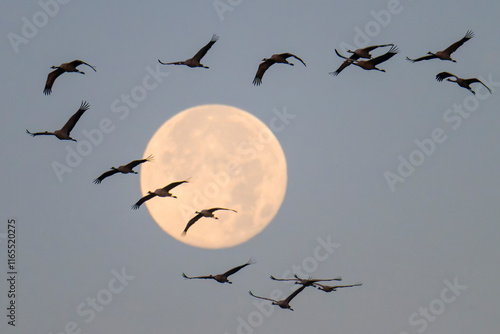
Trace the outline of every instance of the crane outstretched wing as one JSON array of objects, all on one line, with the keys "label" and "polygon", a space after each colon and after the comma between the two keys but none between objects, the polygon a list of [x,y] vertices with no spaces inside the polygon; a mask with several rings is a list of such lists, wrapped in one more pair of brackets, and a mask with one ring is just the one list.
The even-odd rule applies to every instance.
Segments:
[{"label": "crane outstretched wing", "polygon": [[154,193],[148,193],[150,194],[146,195],[136,202],[132,207],[132,209],[136,210],[146,201],[156,196],[158,196]]},{"label": "crane outstretched wing", "polygon": [[243,268],[247,266],[256,263],[250,258],[248,262],[244,264],[233,268],[227,271],[222,275],[226,277],[227,277],[237,272]]},{"label": "crane outstretched wing", "polygon": [[59,76],[65,72],[63,69],[58,68],[48,74],[45,86],[43,93],[46,95],[50,95],[52,91],[52,87],[54,83],[58,76]]},{"label": "crane outstretched wing", "polygon": [[190,227],[203,216],[200,213],[190,219],[185,228],[183,232],[182,231],[182,235],[185,235]]},{"label": "crane outstretched wing", "polygon": [[466,34],[463,38],[458,41],[454,43],[444,50],[442,51],[445,53],[446,53],[450,54],[454,52],[467,41],[473,37],[474,37],[474,34],[472,30],[468,30]]},{"label": "crane outstretched wing", "polygon": [[61,129],[61,130],[69,135],[72,130],[78,121],[85,111],[89,109],[90,106],[88,102],[84,101],[82,101],[81,105],[78,111],[73,115],[70,118],[66,123]]},{"label": "crane outstretched wing", "polygon": [[263,61],[259,66],[256,74],[254,78],[253,83],[254,85],[258,86],[262,83],[262,79],[264,74],[270,66],[274,64],[276,62],[275,61],[271,59],[266,59],[268,60]]},{"label": "crane outstretched wing", "polygon": [[125,165],[127,167],[132,169],[133,168],[142,163],[150,161],[154,159],[153,155],[151,155],[144,159],[141,159],[132,161]]},{"label": "crane outstretched wing", "polygon": [[94,179],[93,183],[95,184],[99,184],[106,178],[119,172],[118,170],[114,169],[113,169],[104,173],[98,177],[99,178]]},{"label": "crane outstretched wing", "polygon": [[215,34],[214,33],[210,41],[202,48],[197,52],[193,58],[194,59],[195,59],[199,62],[206,54],[208,51],[212,46],[219,38],[219,36]]}]

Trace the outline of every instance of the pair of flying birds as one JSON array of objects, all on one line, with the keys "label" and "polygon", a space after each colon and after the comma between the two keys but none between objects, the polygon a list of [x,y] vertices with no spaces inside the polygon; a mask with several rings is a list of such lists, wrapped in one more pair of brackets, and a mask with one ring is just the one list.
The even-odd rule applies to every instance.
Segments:
[{"label": "pair of flying birds", "polygon": [[[161,197],[165,197],[178,198],[169,191],[174,188],[184,183],[190,182],[188,180],[179,181],[173,182],[162,188],[157,189],[153,192],[148,190],[148,194],[144,196],[135,203],[132,207],[132,209],[137,210],[144,202],[149,200],[157,196]],[[236,213],[238,211],[231,209],[219,207],[214,208],[206,209],[194,212],[197,214],[189,220],[182,233],[182,235],[186,235],[187,232],[190,227],[197,222],[200,218],[204,217],[208,218],[219,219],[214,214],[215,211],[222,210],[232,211]]]},{"label": "pair of flying birds", "polygon": [[[139,208],[144,202],[149,200],[157,196],[161,197],[165,197],[178,198],[169,191],[174,188],[184,183],[190,182],[188,180],[179,181],[173,182],[162,188],[157,189],[153,192],[148,190],[148,194],[144,196],[135,203],[132,207],[135,210]],[[190,227],[197,222],[200,218],[204,217],[208,218],[219,219],[214,214],[215,211],[221,210],[232,211],[236,213],[238,212],[232,209],[219,207],[214,207],[216,208],[204,209],[200,211],[195,211],[196,215],[188,221],[181,235],[185,235]]]},{"label": "pair of flying birds", "polygon": [[[90,105],[87,101],[82,101],[79,109],[69,119],[61,129],[53,131],[49,131],[37,132],[33,133],[26,129],[26,132],[32,136],[47,135],[52,135],[56,137],[61,140],[65,140],[78,141],[71,137],[70,133],[82,115],[89,109]],[[77,69],[77,66],[84,64],[90,67],[96,72],[96,68],[87,63],[80,60],[75,60],[68,63],[64,63],[58,66],[52,66],[50,67],[56,69],[48,74],[45,86],[43,93],[46,95],[50,95],[52,91],[52,87],[56,79],[62,74],[66,72],[74,72],[82,74],[86,74],[84,72]]]},{"label": "pair of flying birds", "polygon": [[[276,63],[281,63],[290,65],[294,67],[294,64],[287,61],[287,58],[291,57],[295,58],[301,62],[306,66],[305,62],[298,57],[290,53],[283,53],[279,54],[274,54],[269,58],[264,58],[259,66],[256,74],[253,81],[253,84],[259,86],[262,82],[262,77],[269,67]],[[184,61],[172,62],[166,63],[158,59],[159,63],[165,65],[185,65],[189,67],[197,67],[210,68],[200,63],[201,60],[212,46],[219,38],[215,33],[209,42],[195,54],[195,56],[191,58]]]},{"label": "pair of flying birds", "polygon": [[[439,51],[435,53],[431,52],[428,52],[428,55],[415,59],[411,59],[407,57],[407,60],[411,62],[417,62],[425,60],[436,59],[451,61],[456,63],[456,60],[451,58],[451,54],[454,52],[468,40],[474,37],[474,34],[472,30],[468,30],[463,38],[447,47],[445,50]],[[440,82],[445,79],[450,82],[456,82],[459,86],[468,90],[475,95],[475,92],[471,89],[470,85],[473,83],[479,83],[483,85],[490,93],[492,93],[491,89],[484,84],[483,82],[476,78],[471,78],[465,79],[457,76],[448,72],[441,72],[436,75],[436,80]],[[454,80],[450,79],[454,77]]]}]

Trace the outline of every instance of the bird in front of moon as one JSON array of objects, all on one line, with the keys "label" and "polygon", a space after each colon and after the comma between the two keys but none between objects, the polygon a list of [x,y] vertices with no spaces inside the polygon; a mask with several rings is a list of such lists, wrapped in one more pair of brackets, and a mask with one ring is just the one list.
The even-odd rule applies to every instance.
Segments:
[{"label": "bird in front of moon", "polygon": [[[183,111],[166,120],[153,135],[145,148],[144,157],[151,152],[155,152],[155,163],[141,165],[140,182],[142,193],[155,188],[159,180],[166,179],[178,180],[186,174],[193,177],[189,187],[179,187],[174,190],[180,199],[175,201],[147,201],[145,204],[152,218],[163,230],[176,240],[195,247],[214,249],[232,247],[247,241],[263,231],[268,224],[272,222],[279,210],[285,196],[287,180],[287,169],[285,155],[276,137],[266,124],[252,114],[232,106],[214,104],[197,106]],[[221,207],[229,208],[238,212],[218,211],[220,220],[215,224],[198,222],[190,228],[186,236],[181,235],[187,223],[192,219],[196,210]],[[271,117],[265,122],[273,122]]]},{"label": "bird in front of moon", "polygon": [[140,206],[145,202],[151,199],[156,196],[163,197],[167,197],[178,198],[169,191],[181,184],[189,182],[188,180],[182,180],[184,181],[179,181],[171,183],[166,186],[162,188],[156,189],[154,192],[148,191],[148,195],[146,195],[136,202],[132,207],[135,210],[139,209]]},{"label": "bird in front of moon", "polygon": [[189,279],[213,279],[220,283],[227,283],[232,284],[232,282],[228,280],[229,276],[234,274],[243,268],[247,266],[256,263],[251,259],[249,259],[246,263],[233,268],[221,274],[204,276],[196,276],[192,277],[188,276],[184,273],[182,275],[184,278]]},{"label": "bird in front of moon", "polygon": [[192,219],[190,219],[185,228],[182,234],[185,235],[190,227],[201,218],[204,217],[216,219],[219,219],[212,213],[218,210],[225,210],[232,211],[236,213],[237,213],[237,211],[232,209],[224,208],[216,207],[218,208],[205,209],[200,211],[196,211],[197,216],[196,214]]}]

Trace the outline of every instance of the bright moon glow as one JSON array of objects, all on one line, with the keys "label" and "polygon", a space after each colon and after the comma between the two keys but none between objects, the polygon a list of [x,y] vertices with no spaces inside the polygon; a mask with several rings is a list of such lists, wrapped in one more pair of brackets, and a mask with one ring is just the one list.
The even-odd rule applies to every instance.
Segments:
[{"label": "bright moon glow", "polygon": [[[140,209],[144,210],[146,206],[153,218],[163,230],[176,239],[193,246],[205,248],[219,248],[230,247],[243,243],[262,231],[270,222],[279,210],[286,192],[287,174],[285,155],[277,139],[268,127],[254,116],[237,108],[223,105],[204,105],[188,109],[176,115],[164,123],[153,136],[147,146],[144,156],[154,155],[154,160],[141,165],[141,188],[143,196],[149,191],[154,191],[172,182],[189,179],[189,183],[182,184],[172,189],[171,193],[179,198],[160,197],[156,196],[145,203]],[[238,213],[220,210],[213,213],[219,220],[203,217],[190,227],[185,236],[181,234],[189,220],[195,216],[195,212],[214,207],[222,207],[236,210]]]}]

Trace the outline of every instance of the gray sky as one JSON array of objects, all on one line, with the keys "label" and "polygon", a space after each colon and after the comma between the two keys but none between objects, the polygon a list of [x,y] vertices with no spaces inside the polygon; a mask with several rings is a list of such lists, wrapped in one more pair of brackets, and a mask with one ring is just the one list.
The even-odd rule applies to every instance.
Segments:
[{"label": "gray sky", "polygon": [[[341,1],[243,1],[137,2],[57,1],[6,2],[0,12],[2,70],[0,144],[3,157],[0,239],[2,333],[220,333],[381,332],[390,334],[492,332],[498,328],[499,226],[499,112],[500,72],[497,65],[500,5],[492,1]],[[146,210],[131,211],[130,207],[141,195],[139,175],[116,175],[97,187],[91,181],[110,167],[141,157],[151,136],[166,120],[182,110],[202,104],[227,104],[247,111],[269,125],[277,113],[292,115],[275,133],[284,150],[288,166],[288,185],[284,203],[272,223],[261,233],[241,246],[211,251],[186,245],[164,233]],[[344,284],[363,282],[363,286],[327,294],[308,287],[291,302],[294,312],[256,302],[247,292],[265,296],[290,294],[292,286],[270,280],[268,275],[291,276],[294,272],[317,277],[342,276]],[[402,51],[380,66],[386,73],[349,67],[337,77],[327,75],[342,63],[333,50],[393,42]],[[24,131],[54,130],[63,125],[84,99],[91,105],[71,134],[82,142],[108,121],[109,128],[89,148],[50,137],[31,138]],[[8,326],[7,221],[16,218],[16,327]],[[97,67],[97,72],[81,67],[86,75],[67,73],[56,80],[50,97],[42,94],[49,67],[79,58]],[[308,67],[275,65],[266,74],[260,87],[251,84],[261,58],[283,52],[296,53]],[[157,58],[173,61],[188,59],[215,34],[221,37],[202,61],[210,70],[158,66]],[[458,63],[434,60],[412,64],[404,59],[443,49],[463,37],[470,28],[476,35],[453,54]],[[251,256],[257,263],[232,276],[232,286],[211,281],[186,281],[180,274],[217,274],[247,261]],[[435,81],[435,74],[445,70],[462,77],[481,77],[494,94],[476,85],[477,97],[454,83]],[[81,155],[59,179],[52,166],[57,163],[68,165],[67,155],[80,147]],[[145,77],[152,86],[144,97],[127,104],[124,99],[144,86]],[[391,186],[386,179],[389,172],[395,181]]]}]

